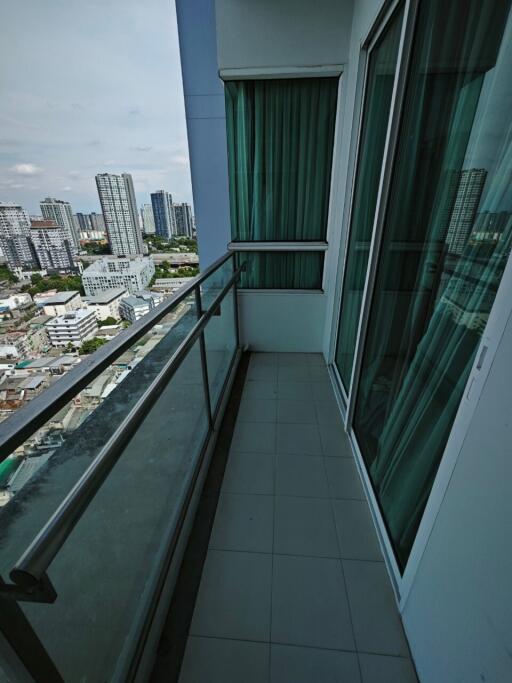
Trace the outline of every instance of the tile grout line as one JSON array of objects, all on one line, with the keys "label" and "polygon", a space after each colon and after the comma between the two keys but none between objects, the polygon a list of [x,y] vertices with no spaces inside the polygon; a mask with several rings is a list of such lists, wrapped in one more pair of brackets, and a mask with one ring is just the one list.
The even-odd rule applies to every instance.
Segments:
[{"label": "tile grout line", "polygon": [[[336,517],[334,509],[333,499],[330,496],[329,503],[330,511],[336,534],[336,541],[340,558],[339,561],[339,566],[346,599],[355,652],[357,659],[359,675],[360,677],[361,683],[363,683],[363,678],[360,660],[359,657],[358,648],[354,626],[354,621],[349,596],[348,589],[343,566],[343,562],[341,558],[342,554],[342,551],[339,538],[338,527],[336,521]],[[323,465],[326,477],[327,477],[327,470],[325,462],[323,458]]]}]

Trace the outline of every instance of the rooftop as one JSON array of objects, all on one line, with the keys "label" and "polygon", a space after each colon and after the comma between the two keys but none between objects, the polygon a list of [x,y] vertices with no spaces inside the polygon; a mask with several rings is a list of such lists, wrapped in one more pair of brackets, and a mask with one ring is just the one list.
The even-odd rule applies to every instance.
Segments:
[{"label": "rooftop", "polygon": [[122,287],[117,288],[112,288],[105,291],[99,294],[92,296],[84,296],[83,300],[91,304],[106,304],[111,302],[123,295],[126,291],[126,289]]},{"label": "rooftop", "polygon": [[46,299],[42,298],[38,299],[38,305],[51,305],[64,304],[70,301],[77,296],[79,296],[80,292],[76,290],[69,290],[67,291],[57,292]]},{"label": "rooftop", "polygon": [[54,318],[47,323],[47,326],[67,325],[79,322],[89,317],[95,317],[94,312],[90,310],[86,309],[77,309],[77,310],[58,316]]}]

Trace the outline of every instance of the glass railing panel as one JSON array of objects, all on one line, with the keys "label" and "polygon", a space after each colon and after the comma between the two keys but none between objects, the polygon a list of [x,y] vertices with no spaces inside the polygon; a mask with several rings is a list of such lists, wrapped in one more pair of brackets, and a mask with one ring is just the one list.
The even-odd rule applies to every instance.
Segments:
[{"label": "glass railing panel", "polygon": [[[0,524],[5,517],[3,506],[11,504],[14,497],[18,496],[37,473],[41,471],[41,476],[36,485],[38,493],[42,493],[50,482],[43,483],[44,472],[57,463],[62,455],[60,448],[69,437],[79,438],[83,432],[89,434],[89,424],[97,425],[99,407],[108,417],[104,431],[95,431],[92,439],[98,443],[120,423],[125,413],[137,400],[147,385],[156,375],[169,356],[194,325],[197,319],[195,298],[193,294],[175,306],[143,336],[136,341],[118,357],[112,360],[111,364],[78,393],[39,429],[34,432],[26,441],[9,454],[0,464]],[[75,458],[76,472],[77,477],[86,465]],[[80,356],[81,363],[88,361],[89,356]],[[60,377],[52,381],[52,386],[60,381]],[[88,452],[92,449],[87,447],[84,451]]]},{"label": "glass railing panel", "polygon": [[[27,604],[22,607],[66,681],[111,681],[124,653],[131,648],[131,630],[144,603],[152,595],[161,557],[165,551],[169,530],[179,516],[188,485],[208,433],[208,419],[202,375],[199,342],[196,342],[142,423],[71,534],[49,567],[48,574],[58,594],[54,605]],[[70,459],[78,457],[86,444],[81,438],[65,444]],[[98,430],[107,430],[108,413],[103,405],[105,421]]]},{"label": "glass railing panel", "polygon": [[[236,333],[235,304],[234,286],[229,291],[209,321],[204,331],[210,395],[213,413],[218,405],[220,396],[235,353],[237,344]],[[209,307],[233,275],[233,259],[230,259],[204,282],[201,288],[203,307]]]},{"label": "glass railing panel", "polygon": [[117,359],[113,359],[109,367],[93,380],[40,429],[10,455],[20,462],[4,486],[5,504],[0,509],[0,523],[2,530],[0,541],[0,574],[6,577],[16,561],[71,489],[176,349],[197,322],[195,295],[190,294]]},{"label": "glass railing panel", "polygon": [[219,399],[236,351],[237,344],[235,322],[235,299],[233,286],[222,302],[217,312],[210,320],[205,329],[205,341],[211,402],[213,412],[218,407]]}]

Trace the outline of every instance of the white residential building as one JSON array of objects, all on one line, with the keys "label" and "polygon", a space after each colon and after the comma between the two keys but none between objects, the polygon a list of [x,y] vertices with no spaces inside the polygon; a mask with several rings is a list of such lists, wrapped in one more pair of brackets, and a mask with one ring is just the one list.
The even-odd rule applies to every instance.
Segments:
[{"label": "white residential building", "polygon": [[148,257],[139,257],[132,260],[125,258],[110,258],[106,257],[96,261],[83,272],[82,281],[85,292],[88,296],[95,296],[108,290],[121,287],[132,293],[145,289],[150,283],[155,271],[153,260]]},{"label": "white residential building", "polygon": [[0,309],[9,309],[10,311],[29,306],[32,302],[32,297],[27,293],[16,293],[0,299]]},{"label": "white residential building", "polygon": [[66,347],[69,343],[76,348],[80,347],[83,342],[94,337],[98,328],[96,317],[94,312],[86,309],[78,309],[78,310],[58,316],[47,323],[46,325],[51,344],[55,347]]},{"label": "white residential building", "polygon": [[155,234],[155,223],[152,204],[146,203],[142,205],[140,211],[141,215],[143,230],[144,234]]},{"label": "white residential building", "polygon": [[73,253],[78,253],[80,248],[78,232],[74,219],[71,205],[69,202],[53,198],[47,197],[40,204],[42,215],[44,219],[52,219],[65,230]]},{"label": "white residential building", "polygon": [[143,254],[143,246],[142,235],[139,225],[138,213],[133,184],[132,175],[124,173],[119,175],[105,173],[96,175],[96,183],[109,242],[113,255],[126,256]]},{"label": "white residential building", "polygon": [[193,220],[191,206],[187,203],[174,203],[172,207],[176,229],[176,235],[183,236],[192,237],[193,233]]},{"label": "white residential building", "polygon": [[29,216],[20,204],[5,202],[0,202],[0,248],[11,270],[20,269],[25,270],[38,269],[38,264],[34,249],[30,239],[30,221]]},{"label": "white residential building", "polygon": [[116,319],[120,319],[120,301],[129,294],[123,286],[118,288],[108,289],[101,293],[94,296],[87,296],[83,299],[89,309],[94,311],[96,316],[97,320],[105,320],[111,317]]},{"label": "white residential building", "polygon": [[50,316],[61,316],[79,309],[82,308],[82,300],[79,292],[75,290],[65,291],[55,293],[45,298],[44,295],[34,295],[34,301],[38,306],[43,308],[44,314]]},{"label": "white residential building", "polygon": [[41,220],[31,220],[30,236],[41,268],[48,270],[61,270],[70,271],[75,269],[73,257],[73,245],[70,241],[69,236],[67,231],[53,219],[45,219]]},{"label": "white residential building", "polygon": [[131,322],[135,322],[141,318],[163,301],[164,297],[158,293],[141,291],[143,292],[137,292],[136,295],[129,296],[121,300],[119,308],[120,312],[122,318]]}]

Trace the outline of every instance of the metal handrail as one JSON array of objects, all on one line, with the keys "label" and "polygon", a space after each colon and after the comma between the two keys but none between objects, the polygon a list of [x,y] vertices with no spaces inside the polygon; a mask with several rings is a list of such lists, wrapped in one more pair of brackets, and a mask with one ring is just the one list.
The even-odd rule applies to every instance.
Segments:
[{"label": "metal handrail", "polygon": [[[36,588],[42,581],[46,580],[46,572],[50,564],[121,455],[123,450],[161,394],[162,390],[172,377],[189,351],[202,334],[204,329],[224,298],[239,278],[244,266],[242,263],[234,272],[232,276],[211,304],[206,312],[202,312],[197,322],[135,404],[86,470],[11,570],[10,577],[14,583],[29,590]],[[187,294],[193,289],[198,287],[199,281],[188,287]],[[217,266],[224,262],[224,257]]]},{"label": "metal handrail", "polygon": [[6,459],[17,447],[21,445],[72,399],[115,360],[119,357],[175,307],[185,299],[216,270],[234,255],[230,253],[226,253],[178,291],[116,337],[85,359],[42,393],[0,424],[0,462]]}]

